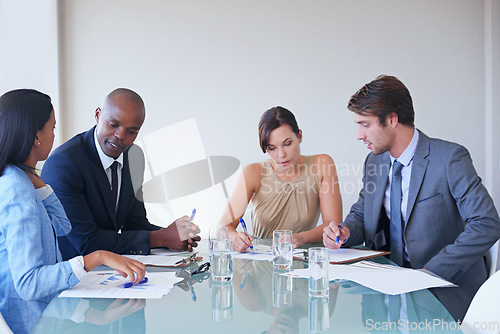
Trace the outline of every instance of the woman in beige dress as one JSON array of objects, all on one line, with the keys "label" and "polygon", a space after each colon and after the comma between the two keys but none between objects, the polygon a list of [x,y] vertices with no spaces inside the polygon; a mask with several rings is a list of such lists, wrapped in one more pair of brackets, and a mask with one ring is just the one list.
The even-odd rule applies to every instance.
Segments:
[{"label": "woman in beige dress", "polygon": [[[334,161],[330,156],[323,154],[308,156],[301,155],[300,146],[303,136],[294,116],[290,111],[282,107],[275,107],[266,111],[261,117],[259,124],[259,138],[262,151],[269,154],[270,159],[249,165],[244,168],[221,221],[221,225],[227,225],[234,250],[243,252],[252,245],[253,238],[271,238],[274,230],[292,230],[294,249],[306,243],[322,242],[323,228],[333,221],[342,222],[342,207],[340,190]],[[245,233],[236,231],[240,219],[244,214],[249,203],[251,203],[251,216],[254,235],[247,237]],[[323,223],[317,226],[320,213]]]}]

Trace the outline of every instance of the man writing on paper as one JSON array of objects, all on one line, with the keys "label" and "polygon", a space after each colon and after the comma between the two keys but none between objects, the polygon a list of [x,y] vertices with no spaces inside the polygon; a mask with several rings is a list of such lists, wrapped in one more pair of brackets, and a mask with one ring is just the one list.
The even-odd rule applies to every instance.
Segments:
[{"label": "man writing on paper", "polygon": [[[165,228],[151,224],[146,217],[144,205],[137,197],[141,198],[141,193],[134,191],[133,182],[142,186],[142,172],[144,168],[144,157],[139,147],[133,144],[144,121],[145,115],[145,108],[142,98],[136,93],[126,88],[118,88],[107,96],[101,108],[97,108],[95,113],[96,125],[88,131],[77,135],[56,149],[47,160],[43,168],[42,175],[43,180],[51,185],[61,202],[72,225],[72,231],[65,237],[59,238],[60,249],[64,259],[102,249],[121,254],[149,254],[150,248],[159,247],[166,247],[177,250],[192,250],[200,239],[198,226],[190,224],[187,231],[189,219],[186,215]],[[141,164],[141,176],[131,175],[130,164]],[[139,178],[141,182],[135,182],[134,178]]]},{"label": "man writing on paper", "polygon": [[410,93],[403,83],[393,76],[380,76],[353,94],[348,105],[358,126],[357,138],[367,144],[371,152],[366,158],[364,166],[363,187],[356,202],[339,230],[337,221],[324,228],[323,241],[328,248],[338,248],[345,242],[345,246],[364,244],[373,249],[391,251],[390,259],[401,266],[426,269],[455,284],[459,288],[436,288],[431,290],[456,320],[462,319],[475,293],[488,276],[483,256],[500,237],[500,221],[492,200],[476,172],[468,151],[458,144],[428,137],[414,127],[414,112]]}]

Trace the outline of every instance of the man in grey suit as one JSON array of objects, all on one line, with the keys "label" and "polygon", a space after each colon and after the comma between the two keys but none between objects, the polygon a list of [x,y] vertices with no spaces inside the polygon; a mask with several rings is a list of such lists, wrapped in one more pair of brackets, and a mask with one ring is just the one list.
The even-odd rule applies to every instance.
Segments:
[{"label": "man in grey suit", "polygon": [[428,137],[414,126],[414,111],[410,93],[403,83],[393,76],[380,76],[353,94],[347,108],[354,112],[355,121],[358,125],[357,138],[367,144],[371,152],[366,158],[364,166],[363,187],[356,202],[339,230],[339,222],[332,222],[324,229],[323,240],[326,247],[333,248],[363,244],[373,249],[391,251],[390,259],[401,266],[426,269],[455,284],[457,288],[436,288],[431,290],[456,320],[462,319],[475,293],[488,276],[483,256],[500,237],[500,221],[492,200],[476,172],[467,149],[457,144]]}]

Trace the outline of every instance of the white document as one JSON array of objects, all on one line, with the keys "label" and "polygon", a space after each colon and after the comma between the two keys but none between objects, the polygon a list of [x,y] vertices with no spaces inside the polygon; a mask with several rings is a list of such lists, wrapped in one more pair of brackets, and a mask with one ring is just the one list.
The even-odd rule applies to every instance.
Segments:
[{"label": "white document", "polygon": [[136,284],[129,288],[123,288],[124,284],[130,282],[130,278],[124,278],[115,271],[107,271],[105,272],[91,272],[80,282],[76,285],[62,292],[58,297],[89,298],[113,298],[136,299],[160,299],[163,295],[168,294],[173,287],[175,283],[182,281],[182,278],[176,277],[174,272],[155,272],[147,273],[148,283]]},{"label": "white document", "polygon": [[[395,295],[435,287],[451,287],[455,285],[445,280],[424,271],[381,264],[369,261],[362,261],[358,263],[347,265],[329,265],[329,280],[342,279],[353,281],[367,287],[385,294]],[[284,275],[301,278],[309,278],[312,272],[308,269],[295,269]]]},{"label": "white document", "polygon": [[[236,259],[257,260],[260,261],[273,261],[273,253],[272,246],[264,245],[254,245],[252,251],[249,247],[246,252],[242,253],[237,252],[233,252],[233,258]],[[305,250],[301,249],[294,249],[293,252],[294,256],[299,253],[301,253]]]},{"label": "white document", "polygon": [[122,255],[134,260],[137,260],[145,265],[158,266],[169,267],[173,267],[178,266],[185,257],[181,256],[174,256],[154,255]]},{"label": "white document", "polygon": [[[342,248],[338,249],[329,249],[329,258],[330,262],[335,262],[337,263],[342,262],[348,262],[369,257],[381,256],[385,252],[378,251],[359,249],[353,248]],[[298,253],[297,257],[304,259],[303,253]]]}]

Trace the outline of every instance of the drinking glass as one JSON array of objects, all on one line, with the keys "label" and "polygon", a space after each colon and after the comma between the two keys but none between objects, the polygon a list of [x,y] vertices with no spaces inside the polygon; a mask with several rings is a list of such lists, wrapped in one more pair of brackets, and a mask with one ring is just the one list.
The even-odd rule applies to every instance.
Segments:
[{"label": "drinking glass", "polygon": [[293,257],[293,245],[292,230],[277,230],[273,232],[273,264],[275,269],[283,270],[290,269],[292,265]]},{"label": "drinking glass", "polygon": [[313,248],[309,248],[309,256],[308,263],[310,272],[309,285],[309,294],[312,296],[329,296],[329,277],[328,273],[329,269],[329,249],[322,247],[315,247]]},{"label": "drinking glass", "polygon": [[213,280],[217,282],[228,281],[232,280],[233,274],[233,253],[232,241],[228,239],[215,239],[210,241],[210,248],[211,250],[210,254],[211,274]]},{"label": "drinking glass", "polygon": [[212,241],[217,240],[225,240],[229,239],[228,228],[227,226],[214,226],[209,228],[209,238],[208,236],[209,244],[209,256],[211,256],[212,252]]}]

